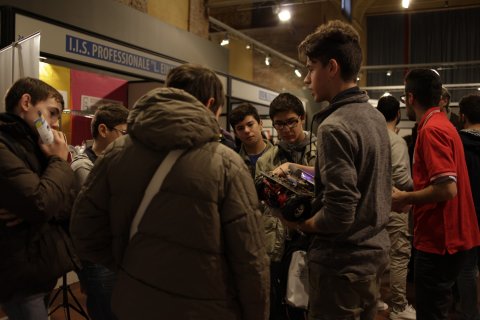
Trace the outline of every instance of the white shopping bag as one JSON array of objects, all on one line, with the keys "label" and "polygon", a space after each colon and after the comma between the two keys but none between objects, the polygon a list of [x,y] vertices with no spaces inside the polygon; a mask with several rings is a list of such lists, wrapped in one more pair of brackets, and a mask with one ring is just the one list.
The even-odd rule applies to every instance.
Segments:
[{"label": "white shopping bag", "polygon": [[309,285],[308,270],[306,252],[301,250],[293,252],[292,257],[289,268],[288,275],[286,295],[286,302],[290,305],[294,307],[301,308],[307,310],[309,301]]}]

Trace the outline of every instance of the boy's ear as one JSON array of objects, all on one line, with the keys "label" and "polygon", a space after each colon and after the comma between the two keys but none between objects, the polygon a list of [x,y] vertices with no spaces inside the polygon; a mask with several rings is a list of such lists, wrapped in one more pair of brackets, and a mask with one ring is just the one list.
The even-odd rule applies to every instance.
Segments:
[{"label": "boy's ear", "polygon": [[106,125],[102,123],[98,125],[98,132],[101,137],[105,138],[107,134],[108,129]]},{"label": "boy's ear", "polygon": [[207,110],[208,108],[210,111],[215,101],[215,99],[213,98],[209,98],[206,103]]},{"label": "boy's ear", "polygon": [[329,72],[330,76],[334,76],[338,73],[340,72],[340,67],[338,63],[335,59],[330,59],[328,63]]},{"label": "boy's ear", "polygon": [[20,107],[20,111],[24,111],[24,112],[28,111],[29,108],[31,103],[31,98],[30,94],[26,93],[21,96],[18,104]]}]

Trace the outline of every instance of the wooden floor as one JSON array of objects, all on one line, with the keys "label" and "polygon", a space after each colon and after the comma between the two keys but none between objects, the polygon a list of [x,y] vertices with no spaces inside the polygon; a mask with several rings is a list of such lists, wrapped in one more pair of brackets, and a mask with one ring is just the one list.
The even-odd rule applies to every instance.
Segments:
[{"label": "wooden floor", "polygon": [[[62,293],[60,293],[52,305],[51,312],[56,306],[60,307],[51,315],[50,320],[64,320],[68,319],[66,313],[69,312],[71,320],[81,320],[86,319],[82,316],[71,307],[65,309],[62,305],[63,299]],[[70,286],[71,292],[79,302],[82,308],[86,311],[85,303],[86,299],[85,295],[81,293],[79,283],[75,283]],[[382,299],[388,304],[390,298],[389,289],[388,274],[385,273],[381,288]],[[415,305],[415,303],[412,283],[407,283],[407,298],[411,304]],[[384,320],[388,319],[389,310],[385,311],[379,311],[375,319],[376,320]],[[68,296],[68,302],[73,305],[76,306],[76,305],[70,293]],[[452,312],[449,318],[453,320],[458,319],[458,315]],[[0,320],[7,319],[0,309]],[[54,294],[57,293],[55,289]]]}]

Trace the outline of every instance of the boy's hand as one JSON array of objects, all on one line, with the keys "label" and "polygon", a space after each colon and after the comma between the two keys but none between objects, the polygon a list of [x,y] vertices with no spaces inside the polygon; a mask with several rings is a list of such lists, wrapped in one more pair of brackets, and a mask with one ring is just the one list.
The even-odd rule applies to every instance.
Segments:
[{"label": "boy's hand", "polygon": [[44,154],[48,156],[57,156],[66,161],[68,158],[69,152],[66,138],[63,132],[62,132],[52,129],[53,137],[54,135],[54,140],[52,144],[44,144],[40,142],[40,147]]}]

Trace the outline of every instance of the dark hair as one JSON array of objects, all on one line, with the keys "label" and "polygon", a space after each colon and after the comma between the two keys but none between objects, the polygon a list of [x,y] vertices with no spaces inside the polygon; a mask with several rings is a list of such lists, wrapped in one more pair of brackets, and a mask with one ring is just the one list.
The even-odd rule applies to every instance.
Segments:
[{"label": "dark hair", "polygon": [[411,93],[413,96],[423,108],[429,108],[434,106],[438,106],[439,102],[442,92],[442,85],[441,80],[439,75],[436,71],[429,69],[413,69],[406,75],[405,80],[405,93]]},{"label": "dark hair", "polygon": [[54,88],[48,84],[41,80],[33,78],[27,77],[18,80],[11,86],[7,93],[5,97],[5,105],[6,111],[10,113],[14,113],[19,101],[24,94],[29,94],[31,98],[32,105],[36,105],[38,102],[45,101],[50,98],[54,98],[58,102],[61,104],[62,110],[64,107],[64,101],[62,95]]},{"label": "dark hair", "polygon": [[470,95],[464,96],[459,103],[460,110],[460,113],[464,115],[470,123],[475,124],[476,124],[480,123],[480,95],[476,94],[472,94]]},{"label": "dark hair", "polygon": [[229,122],[231,126],[235,129],[235,126],[242,121],[248,116],[252,116],[259,124],[260,122],[260,118],[257,110],[254,106],[249,103],[243,103],[237,107],[232,110],[229,116]]},{"label": "dark hair", "polygon": [[323,66],[327,65],[330,59],[334,59],[340,65],[341,77],[344,81],[355,81],[359,72],[362,60],[362,54],[358,32],[350,25],[338,20],[334,20],[318,27],[316,31],[307,36],[298,47],[299,54],[301,60],[305,60],[305,56],[312,60],[317,60],[321,62]]},{"label": "dark hair", "polygon": [[394,97],[392,96],[383,96],[378,100],[377,109],[377,110],[381,112],[385,118],[387,122],[390,122],[394,120],[397,116],[400,109],[400,104],[398,100]]},{"label": "dark hair", "polygon": [[129,110],[121,104],[110,103],[99,106],[96,111],[93,119],[91,123],[91,130],[93,138],[96,140],[99,134],[98,128],[100,124],[104,124],[108,128],[111,130],[116,126],[120,124],[124,124],[128,122],[127,121]]},{"label": "dark hair", "polygon": [[189,64],[185,64],[174,68],[168,73],[166,80],[166,86],[184,90],[185,91],[192,95],[205,105],[207,105],[209,99],[214,97],[214,103],[210,108],[213,113],[216,113],[219,108],[225,104],[225,98],[222,83],[213,71],[207,68],[197,65]]},{"label": "dark hair", "polygon": [[282,112],[293,112],[302,117],[305,113],[304,107],[301,101],[295,96],[289,93],[281,93],[271,102],[269,110],[269,115],[272,120],[275,115]]}]

